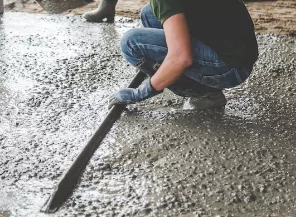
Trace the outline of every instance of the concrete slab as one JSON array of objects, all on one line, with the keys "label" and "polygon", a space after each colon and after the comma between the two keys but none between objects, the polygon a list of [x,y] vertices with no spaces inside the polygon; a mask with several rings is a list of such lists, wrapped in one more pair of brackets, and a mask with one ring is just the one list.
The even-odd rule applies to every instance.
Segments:
[{"label": "concrete slab", "polygon": [[4,1],[2,0],[0,0],[0,14],[4,13]]},{"label": "concrete slab", "polygon": [[[55,216],[263,216],[296,216],[295,165],[295,139],[296,81],[295,71],[296,39],[290,37],[271,35],[257,35],[260,48],[260,58],[250,79],[239,87],[225,91],[228,101],[226,108],[204,111],[192,110],[182,111],[183,98],[177,97],[167,91],[158,97],[130,107],[110,133],[88,166],[79,186],[73,195]],[[17,216],[45,216],[38,211],[52,191],[54,186],[95,130],[107,113],[107,99],[112,92],[127,85],[135,73],[134,69],[123,60],[119,48],[120,37],[127,29],[140,24],[131,20],[118,18],[115,25],[86,23],[78,16],[12,13],[5,13],[0,26],[0,166],[0,215]]]}]

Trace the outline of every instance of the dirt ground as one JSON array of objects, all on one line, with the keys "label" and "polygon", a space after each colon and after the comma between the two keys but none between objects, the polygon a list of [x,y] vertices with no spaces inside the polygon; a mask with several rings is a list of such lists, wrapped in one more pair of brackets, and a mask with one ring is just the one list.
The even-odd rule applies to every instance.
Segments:
[{"label": "dirt ground", "polygon": [[[296,0],[280,0],[278,1],[250,2],[246,4],[250,12],[255,24],[257,32],[264,33],[284,34],[285,35],[296,36]],[[117,15],[129,17],[134,18],[138,18],[141,9],[144,4],[148,2],[148,0],[119,0],[117,7]],[[6,7],[5,7],[7,11],[16,11],[34,13],[46,13],[40,6],[38,3],[32,0],[4,0]],[[77,8],[66,11],[65,14],[82,14],[97,7],[99,0],[95,0],[95,1],[82,7]]]}]

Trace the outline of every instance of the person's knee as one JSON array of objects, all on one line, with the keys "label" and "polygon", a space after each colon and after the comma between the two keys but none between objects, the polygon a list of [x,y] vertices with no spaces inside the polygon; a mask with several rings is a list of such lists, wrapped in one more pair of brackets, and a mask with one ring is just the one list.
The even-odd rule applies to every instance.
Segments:
[{"label": "person's knee", "polygon": [[139,37],[140,32],[139,29],[131,29],[127,31],[122,38],[120,44],[122,52],[126,53],[130,53],[137,45],[137,40]]},{"label": "person's knee", "polygon": [[136,59],[141,58],[138,49],[137,49],[139,44],[142,42],[140,41],[143,35],[141,29],[139,28],[134,28],[136,29],[131,29],[126,32],[122,38],[120,43],[121,51],[122,51],[124,56],[127,60],[133,64],[136,64],[130,59]]}]

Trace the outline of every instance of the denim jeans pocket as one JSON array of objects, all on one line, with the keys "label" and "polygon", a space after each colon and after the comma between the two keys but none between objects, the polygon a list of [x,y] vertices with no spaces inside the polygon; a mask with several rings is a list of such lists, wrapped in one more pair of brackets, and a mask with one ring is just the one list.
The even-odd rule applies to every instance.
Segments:
[{"label": "denim jeans pocket", "polygon": [[227,88],[231,88],[239,85],[243,83],[250,75],[252,70],[246,69],[245,68],[239,69],[233,68],[223,74],[217,75],[203,75],[201,80],[202,84],[215,88],[222,89]]}]

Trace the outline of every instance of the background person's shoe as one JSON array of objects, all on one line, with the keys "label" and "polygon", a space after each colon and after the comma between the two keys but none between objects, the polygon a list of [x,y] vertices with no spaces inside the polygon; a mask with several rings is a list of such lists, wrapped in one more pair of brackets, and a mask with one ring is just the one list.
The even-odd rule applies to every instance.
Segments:
[{"label": "background person's shoe", "polygon": [[114,22],[115,12],[115,8],[118,0],[102,0],[100,4],[97,9],[91,11],[84,14],[83,13],[83,18],[90,22],[103,22],[104,19],[107,19],[107,22],[111,23]]},{"label": "background person's shoe", "polygon": [[183,110],[204,109],[214,108],[223,107],[226,105],[227,101],[222,91],[217,91],[219,92],[210,93],[202,95],[198,97],[190,97],[186,99],[183,105]]}]

